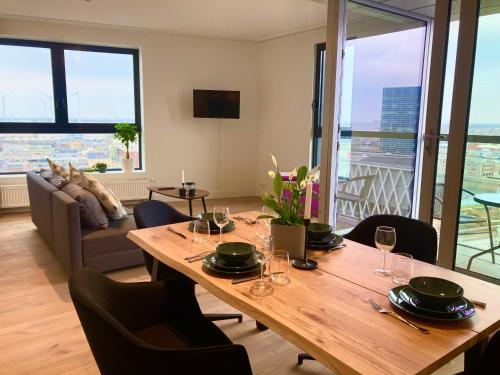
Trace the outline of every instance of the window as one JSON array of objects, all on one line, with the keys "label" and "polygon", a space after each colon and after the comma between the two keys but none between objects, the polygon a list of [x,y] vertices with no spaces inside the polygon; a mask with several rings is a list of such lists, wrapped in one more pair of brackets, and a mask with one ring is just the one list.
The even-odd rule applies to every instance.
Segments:
[{"label": "window", "polygon": [[[119,122],[129,122],[141,129],[138,50],[131,49],[9,39],[0,39],[0,118],[0,173],[18,173],[46,166],[46,157],[51,158],[64,164],[70,162],[81,168],[89,167],[98,162],[106,162],[110,169],[119,168],[124,151],[113,135],[114,125]],[[135,155],[136,168],[141,168],[140,140],[130,148]]]}]

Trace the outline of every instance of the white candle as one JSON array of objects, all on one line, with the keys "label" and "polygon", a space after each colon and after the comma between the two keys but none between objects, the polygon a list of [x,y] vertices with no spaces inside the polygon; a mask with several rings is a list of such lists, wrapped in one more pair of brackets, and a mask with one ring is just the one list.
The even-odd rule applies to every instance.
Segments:
[{"label": "white candle", "polygon": [[311,215],[312,190],[313,186],[313,185],[312,181],[308,181],[306,185],[305,207],[304,210],[304,219],[310,219]]},{"label": "white candle", "polygon": [[182,171],[182,182],[184,185],[185,181],[185,174],[183,169]]}]

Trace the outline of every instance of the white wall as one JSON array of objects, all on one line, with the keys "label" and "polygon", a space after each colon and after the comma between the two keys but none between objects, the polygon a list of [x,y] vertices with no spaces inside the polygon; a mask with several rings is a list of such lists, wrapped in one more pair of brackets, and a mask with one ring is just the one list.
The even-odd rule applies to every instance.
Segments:
[{"label": "white wall", "polygon": [[[256,152],[257,134],[257,71],[256,64],[257,44],[191,37],[168,34],[48,22],[0,18],[0,35],[21,38],[132,47],[140,49],[142,78],[144,154],[147,178],[155,178],[161,185],[179,184],[182,168],[186,173],[186,179],[196,181],[198,185],[211,191],[212,196],[242,196],[255,195]],[[241,91],[241,118],[237,120],[194,119],[192,115],[192,92],[193,88],[204,89],[228,89]],[[0,184],[23,182],[22,178],[0,178]]]},{"label": "white wall", "polygon": [[[289,170],[296,165],[309,165],[312,123],[311,104],[313,97],[315,44],[326,40],[325,28],[278,38],[260,43],[247,43],[204,38],[187,37],[178,35],[63,23],[0,18],[0,36],[140,48],[141,58],[145,173],[135,175],[141,178],[155,178],[160,185],[179,184],[182,169],[186,170],[186,179],[196,181],[198,186],[208,189],[213,197],[248,196],[259,194],[269,188],[267,170],[271,168],[270,153],[276,154],[282,170]],[[192,115],[192,92],[193,88],[208,89],[228,89],[241,91],[241,118],[237,120],[195,119]],[[0,184],[23,183],[24,177],[10,178],[0,177]]]},{"label": "white wall", "polygon": [[313,121],[311,107],[314,95],[315,51],[315,44],[326,41],[326,27],[310,31],[271,40],[260,44],[258,58],[259,90],[259,128],[257,174],[257,191],[259,195],[270,189],[270,180],[266,172],[273,167],[269,154],[273,153],[277,158],[281,170],[288,171],[295,166],[305,165],[309,167],[311,147],[311,141]]}]

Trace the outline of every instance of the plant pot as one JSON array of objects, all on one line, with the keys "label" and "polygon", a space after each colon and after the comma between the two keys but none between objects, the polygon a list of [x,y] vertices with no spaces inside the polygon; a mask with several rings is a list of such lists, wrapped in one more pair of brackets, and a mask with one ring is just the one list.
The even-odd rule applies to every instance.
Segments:
[{"label": "plant pot", "polygon": [[130,158],[128,159],[124,158],[126,159],[121,159],[122,165],[122,171],[125,173],[132,173],[134,169],[134,159]]},{"label": "plant pot", "polygon": [[271,224],[271,233],[273,237],[274,243],[274,248],[277,250],[284,250],[288,252],[290,258],[299,258],[304,256],[305,236],[305,228],[303,225],[297,226],[291,226],[276,224]]}]

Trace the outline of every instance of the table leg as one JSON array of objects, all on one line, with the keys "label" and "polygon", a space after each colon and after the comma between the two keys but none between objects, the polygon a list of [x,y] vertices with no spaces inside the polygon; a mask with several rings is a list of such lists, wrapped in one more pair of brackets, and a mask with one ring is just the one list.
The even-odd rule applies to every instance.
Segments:
[{"label": "table leg", "polygon": [[472,260],[487,253],[491,253],[492,261],[495,265],[495,250],[499,248],[500,246],[494,246],[492,229],[491,220],[489,209],[487,205],[483,205],[485,208],[487,215],[487,219],[489,231],[490,245],[490,249],[485,250],[473,255],[469,259],[468,265],[467,266],[467,270],[469,270],[471,266],[472,262]]},{"label": "table leg", "polygon": [[192,200],[190,199],[188,200],[189,204],[189,212],[191,217],[193,216],[192,207]]},{"label": "table leg", "polygon": [[152,270],[151,281],[153,282],[158,281],[158,271],[159,263],[158,259],[154,258],[153,259]]},{"label": "table leg", "polygon": [[484,205],[487,215],[487,219],[489,231],[490,243],[490,247],[492,250],[491,254],[492,258],[492,261],[495,265],[495,256],[493,240],[493,235],[492,230],[491,219],[489,209],[487,205]]},{"label": "table leg", "polygon": [[256,325],[257,329],[261,331],[265,331],[269,329],[268,327],[258,321],[256,321]]},{"label": "table leg", "polygon": [[479,373],[479,368],[482,354],[486,346],[488,340],[484,339],[476,344],[472,347],[465,351],[464,360],[464,373],[467,375],[473,375]]},{"label": "table leg", "polygon": [[149,194],[149,200],[153,199],[152,198],[152,192],[150,189]]},{"label": "table leg", "polygon": [[202,198],[201,198],[204,210],[205,213],[207,213],[207,210],[205,201],[204,197]]}]

